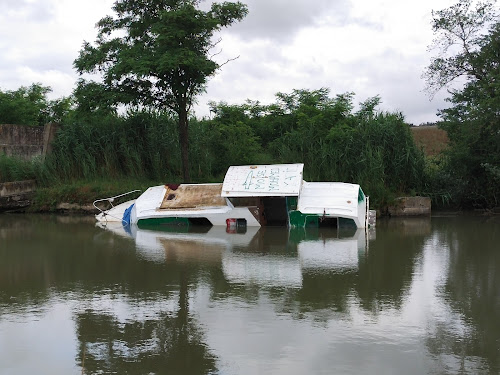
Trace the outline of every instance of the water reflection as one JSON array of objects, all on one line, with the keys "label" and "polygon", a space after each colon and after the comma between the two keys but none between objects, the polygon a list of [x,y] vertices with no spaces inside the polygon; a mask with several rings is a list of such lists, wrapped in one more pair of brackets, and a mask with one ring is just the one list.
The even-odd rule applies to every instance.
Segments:
[{"label": "water reflection", "polygon": [[495,219],[469,218],[444,218],[380,221],[375,233],[314,230],[289,231],[282,228],[247,228],[246,233],[227,233],[223,227],[195,232],[163,231],[108,226],[104,229],[95,226],[92,220],[63,217],[0,215],[0,373],[33,373],[38,368],[54,373],[85,373],[177,373],[190,374],[213,373],[387,373],[494,373],[500,371],[500,338],[499,221]]},{"label": "water reflection", "polygon": [[[442,367],[452,372],[475,373],[491,373],[500,372],[500,217],[479,217],[477,218],[443,218],[435,220],[433,238],[426,244],[425,253],[432,261],[441,260],[445,271],[438,283],[438,291],[437,295],[441,302],[437,321],[428,334],[426,342],[430,352],[439,358]],[[441,253],[437,252],[441,248]]]},{"label": "water reflection", "polygon": [[210,264],[221,266],[224,277],[229,283],[255,285],[263,288],[282,287],[303,288],[303,275],[309,273],[315,275],[329,273],[344,275],[351,273],[357,273],[359,258],[365,256],[367,245],[367,233],[360,229],[356,230],[338,231],[334,229],[289,229],[276,227],[258,228],[250,227],[241,233],[230,233],[223,227],[198,228],[196,227],[180,231],[176,228],[141,229],[136,226],[126,227],[113,223],[98,226],[119,236],[134,239],[138,256],[148,260],[161,263],[198,263],[206,266]]}]

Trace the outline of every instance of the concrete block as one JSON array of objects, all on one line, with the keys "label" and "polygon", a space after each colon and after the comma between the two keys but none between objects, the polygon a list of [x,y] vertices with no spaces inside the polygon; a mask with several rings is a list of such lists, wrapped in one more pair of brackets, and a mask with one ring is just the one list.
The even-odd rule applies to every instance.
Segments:
[{"label": "concrete block", "polygon": [[23,181],[10,182],[0,183],[0,197],[14,196],[26,193],[31,193],[35,191],[36,187],[36,180],[27,180]]},{"label": "concrete block", "polygon": [[394,205],[388,207],[388,211],[391,216],[429,216],[431,213],[431,199],[428,197],[398,197]]}]

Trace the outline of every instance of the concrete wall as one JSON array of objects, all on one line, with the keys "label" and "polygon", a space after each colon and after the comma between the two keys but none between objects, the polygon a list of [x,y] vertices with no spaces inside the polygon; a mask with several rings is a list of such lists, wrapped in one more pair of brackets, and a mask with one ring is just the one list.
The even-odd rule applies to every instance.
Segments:
[{"label": "concrete wall", "polygon": [[0,154],[5,154],[9,156],[14,156],[26,160],[30,160],[36,157],[45,157],[45,155],[51,151],[51,143],[55,136],[55,132],[57,131],[57,124],[50,123],[42,127],[35,127],[22,125],[0,124]]},{"label": "concrete wall", "polygon": [[388,208],[389,214],[392,216],[426,216],[431,215],[431,199],[427,197],[401,197],[396,199],[396,203]]},{"label": "concrete wall", "polygon": [[4,211],[13,210],[19,209],[30,205],[33,194],[36,187],[36,184],[34,180],[27,180],[24,181],[0,183],[0,212]]},{"label": "concrete wall", "polygon": [[26,181],[8,182],[4,183],[0,183],[0,197],[4,197],[22,194],[34,191],[36,184],[35,180],[24,180]]}]

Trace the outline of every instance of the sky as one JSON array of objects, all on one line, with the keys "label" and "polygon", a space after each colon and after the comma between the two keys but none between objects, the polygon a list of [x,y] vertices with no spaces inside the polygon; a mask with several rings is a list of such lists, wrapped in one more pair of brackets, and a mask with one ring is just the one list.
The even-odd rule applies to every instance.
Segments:
[{"label": "sky", "polygon": [[[377,95],[383,100],[378,110],[402,112],[407,121],[416,125],[437,120],[437,111],[447,107],[445,99],[449,94],[443,89],[431,100],[424,90],[426,82],[420,77],[436,51],[427,50],[433,39],[430,22],[432,10],[442,9],[454,4],[455,0],[428,0],[412,1],[388,0],[243,0],[249,10],[248,16],[241,22],[221,31],[216,60],[220,63],[238,57],[226,64],[208,82],[205,94],[199,96],[194,111],[198,117],[210,115],[207,103],[211,101],[240,105],[248,99],[267,104],[274,102],[276,92],[290,93],[294,89],[311,89],[328,88],[332,97],[348,92],[355,92],[355,104]],[[52,88],[51,99],[70,95],[79,77],[72,65],[84,41],[94,42],[97,32],[95,25],[103,16],[112,15],[113,0],[0,0],[0,91],[13,90],[36,82]]]}]

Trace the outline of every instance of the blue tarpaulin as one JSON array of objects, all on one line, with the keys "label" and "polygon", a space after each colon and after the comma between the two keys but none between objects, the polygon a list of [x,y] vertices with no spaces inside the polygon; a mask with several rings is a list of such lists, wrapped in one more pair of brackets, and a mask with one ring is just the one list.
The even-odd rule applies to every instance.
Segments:
[{"label": "blue tarpaulin", "polygon": [[125,210],[123,215],[122,222],[124,226],[126,225],[130,225],[131,217],[131,212],[134,206],[134,204],[133,204]]}]

